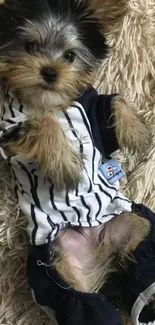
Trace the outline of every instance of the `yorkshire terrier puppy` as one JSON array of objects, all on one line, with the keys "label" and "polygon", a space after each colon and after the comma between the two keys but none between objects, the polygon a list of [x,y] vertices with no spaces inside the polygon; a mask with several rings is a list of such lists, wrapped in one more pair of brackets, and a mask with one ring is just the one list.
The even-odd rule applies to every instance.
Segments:
[{"label": "yorkshire terrier puppy", "polygon": [[[116,273],[119,267],[125,268],[137,246],[147,237],[150,231],[150,221],[144,216],[138,216],[132,207],[132,203],[119,192],[117,185],[110,185],[98,171],[104,151],[107,157],[116,147],[127,148],[131,151],[143,150],[148,140],[146,126],[133,109],[118,95],[111,96],[98,95],[92,86],[98,67],[107,54],[107,47],[103,31],[103,25],[98,8],[96,10],[90,0],[5,0],[0,5],[0,72],[2,88],[1,121],[1,137],[0,144],[9,160],[12,169],[16,192],[21,207],[26,215],[30,215],[28,230],[32,247],[42,247],[50,241],[52,254],[51,265],[66,282],[75,289],[85,292],[99,292],[111,273]],[[98,134],[101,141],[101,146],[97,140]],[[115,143],[110,150],[111,141]],[[47,264],[41,262],[40,266]],[[37,261],[39,267],[39,257]]]},{"label": "yorkshire terrier puppy", "polygon": [[[98,16],[91,8],[91,2],[83,1],[70,1],[64,5],[62,0],[59,5],[56,1],[50,2],[42,1],[29,3],[25,0],[19,1],[6,0],[1,7],[0,15],[1,23],[0,54],[0,72],[2,77],[13,90],[20,101],[22,101],[27,107],[27,115],[29,118],[21,128],[19,138],[15,143],[10,143],[11,154],[16,153],[23,155],[26,158],[32,158],[39,162],[40,168],[47,176],[52,178],[57,189],[62,189],[65,185],[69,188],[73,188],[81,181],[81,171],[83,167],[83,163],[82,156],[75,151],[70,142],[66,139],[65,131],[57,120],[56,114],[61,110],[67,109],[83,90],[93,83],[95,72],[100,63],[101,59],[104,59],[107,53],[107,47],[103,33],[103,28]],[[127,146],[132,150],[143,148],[147,140],[147,131],[144,123],[142,123],[136,114],[121,98],[117,97],[113,104],[113,114],[115,114],[117,139],[121,147]],[[13,18],[8,23],[9,15]],[[70,5],[70,13],[67,12]],[[65,19],[61,17],[64,15]]]}]

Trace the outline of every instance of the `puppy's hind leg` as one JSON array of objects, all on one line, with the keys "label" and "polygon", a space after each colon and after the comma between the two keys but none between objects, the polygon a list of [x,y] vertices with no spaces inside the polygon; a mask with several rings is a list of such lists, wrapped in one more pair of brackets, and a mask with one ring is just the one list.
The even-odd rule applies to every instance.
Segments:
[{"label": "puppy's hind leg", "polygon": [[113,100],[112,105],[112,109],[114,116],[115,114],[116,128],[116,135],[119,146],[122,150],[125,148],[129,149],[130,152],[144,152],[148,144],[149,140],[149,134],[148,129],[142,117],[140,117],[132,106],[128,105],[122,97],[118,96],[116,96]]},{"label": "puppy's hind leg", "polygon": [[113,218],[100,228],[99,239],[99,244],[96,248],[92,262],[96,264],[91,266],[93,271],[89,276],[91,278],[90,282],[92,291],[99,291],[99,289],[103,288],[107,281],[113,274],[117,274],[119,271],[124,272],[127,270],[129,263],[134,262],[133,256],[132,254],[140,243],[148,237],[151,227],[150,222],[146,219],[139,216],[133,213],[123,213],[118,216]]}]

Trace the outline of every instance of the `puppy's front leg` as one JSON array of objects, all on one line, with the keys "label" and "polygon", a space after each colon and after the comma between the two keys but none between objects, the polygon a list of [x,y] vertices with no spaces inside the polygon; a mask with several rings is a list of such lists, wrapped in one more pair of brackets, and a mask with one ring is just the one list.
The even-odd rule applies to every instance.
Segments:
[{"label": "puppy's front leg", "polygon": [[74,189],[81,180],[81,173],[83,169],[83,161],[81,156],[78,151],[74,150],[72,144],[65,135],[64,131],[57,120],[50,116],[46,116],[44,117],[37,117],[27,121],[22,124],[14,138],[7,143],[3,146],[6,151],[9,155],[20,155],[27,159],[31,159],[39,163],[39,167],[43,174],[51,179],[56,189],[60,191],[65,188],[70,189]]},{"label": "puppy's front leg", "polygon": [[144,152],[147,146],[149,139],[149,133],[144,121],[136,112],[131,106],[127,104],[123,98],[119,96],[115,96],[113,99],[112,104],[112,111],[115,116],[116,125],[116,135],[119,146],[122,149],[127,148],[132,152]]}]

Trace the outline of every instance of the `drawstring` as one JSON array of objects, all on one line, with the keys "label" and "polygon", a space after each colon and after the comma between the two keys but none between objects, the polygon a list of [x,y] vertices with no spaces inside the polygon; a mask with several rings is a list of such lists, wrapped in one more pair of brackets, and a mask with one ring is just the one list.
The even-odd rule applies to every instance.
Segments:
[{"label": "drawstring", "polygon": [[59,284],[51,275],[51,273],[50,275],[47,268],[51,267],[51,265],[49,265],[45,263],[44,264],[41,260],[37,260],[37,265],[40,266],[45,266],[46,268],[46,273],[49,278],[51,278],[54,283],[62,289],[65,290],[67,290],[71,288],[71,286],[67,287],[64,287]]},{"label": "drawstring", "polygon": [[62,289],[67,290],[71,288],[71,286],[67,287],[64,287],[59,284],[48,272],[47,268],[46,271],[46,272],[49,278],[51,278],[56,285],[57,285]]},{"label": "drawstring", "polygon": [[49,265],[45,263],[44,263],[40,260],[38,260],[37,263],[38,266],[42,266],[49,267],[52,265]]}]

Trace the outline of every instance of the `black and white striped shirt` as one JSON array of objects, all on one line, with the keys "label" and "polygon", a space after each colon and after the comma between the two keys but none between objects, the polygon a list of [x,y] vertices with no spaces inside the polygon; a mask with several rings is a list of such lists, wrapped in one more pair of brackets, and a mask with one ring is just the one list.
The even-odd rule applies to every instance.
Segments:
[{"label": "black and white striped shirt", "polygon": [[[21,156],[13,156],[9,161],[12,172],[14,189],[21,209],[28,218],[28,225],[27,229],[30,239],[31,245],[40,245],[54,239],[62,228],[68,225],[79,226],[95,226],[104,223],[124,211],[131,212],[131,201],[126,198],[120,193],[118,182],[111,186],[99,170],[102,155],[109,155],[117,146],[114,129],[109,127],[109,123],[114,123],[110,120],[111,112],[111,105],[112,95],[98,95],[94,88],[89,88],[64,112],[59,112],[57,118],[65,129],[67,137],[71,140],[76,149],[82,152],[84,156],[85,169],[83,171],[83,181],[75,190],[68,193],[64,191],[57,193],[51,180],[46,179],[39,170],[36,163],[28,160],[24,160]],[[5,100],[3,112],[1,115],[0,132],[0,136],[2,136],[20,122],[26,121],[26,108],[11,94],[7,92]],[[5,153],[1,147],[1,152],[6,159]]]}]

